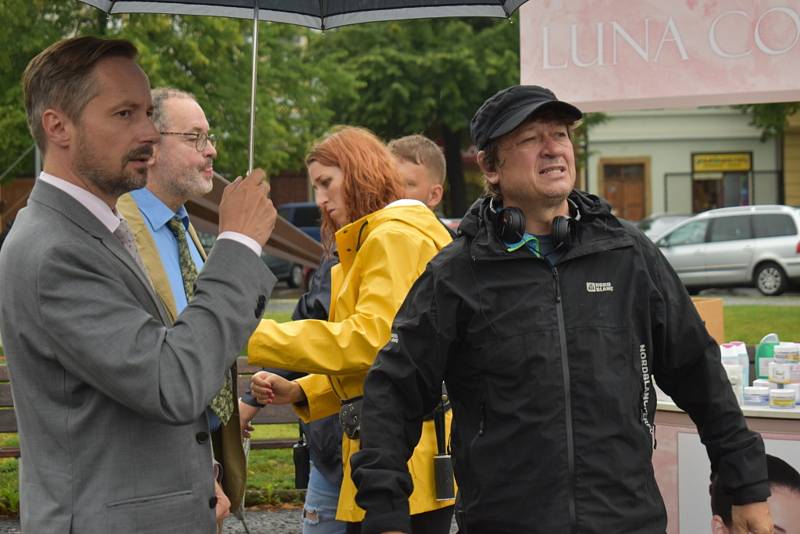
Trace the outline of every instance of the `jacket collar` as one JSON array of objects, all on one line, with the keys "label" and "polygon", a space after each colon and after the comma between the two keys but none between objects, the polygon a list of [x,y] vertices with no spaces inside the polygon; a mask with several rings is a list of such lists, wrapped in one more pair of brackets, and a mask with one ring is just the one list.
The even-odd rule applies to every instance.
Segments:
[{"label": "jacket collar", "polygon": [[421,233],[433,240],[440,249],[452,240],[449,234],[430,209],[420,202],[401,200],[369,214],[339,229],[335,235],[336,246],[339,256],[341,267],[346,273],[354,261],[356,254],[370,234],[379,226],[388,221],[396,221],[415,228]]},{"label": "jacket collar", "polygon": [[[63,215],[95,238],[102,239],[109,237],[115,239],[108,227],[80,202],[64,191],[42,180],[36,180],[30,195],[30,200],[47,206]],[[120,249],[124,251],[120,245]]]},{"label": "jacket collar", "polygon": [[135,239],[140,256],[155,290],[172,321],[177,317],[177,309],[167,274],[163,266],[158,249],[152,234],[147,227],[148,223],[139,208],[132,194],[125,194],[118,199],[117,206],[118,211],[126,220]]},{"label": "jacket collar", "polygon": [[173,218],[177,216],[183,223],[184,227],[188,227],[188,213],[182,204],[176,213],[146,187],[129,192],[135,201],[137,206],[153,232],[157,231],[163,227]]},{"label": "jacket collar", "polygon": [[164,321],[168,320],[168,315],[150,282],[131,256],[124,248],[120,242],[99,219],[77,200],[65,192],[50,184],[37,180],[30,194],[29,201],[41,204],[63,215],[98,241],[132,271],[146,289]]},{"label": "jacket collar", "polygon": [[112,233],[116,231],[120,223],[117,213],[104,201],[93,193],[66,180],[42,171],[37,179],[37,183],[45,183],[54,187],[64,193],[68,195],[79,203],[96,218]]},{"label": "jacket collar", "polygon": [[[610,204],[594,195],[573,189],[568,198],[580,213],[577,241],[564,255],[561,261],[605,250],[632,245],[633,239],[627,235],[620,222],[610,213]],[[488,197],[481,197],[470,207],[459,228],[459,233],[464,234],[469,241],[470,254],[473,259],[490,260],[533,257],[523,248],[510,253],[497,235],[497,228],[490,210],[490,201]]]}]

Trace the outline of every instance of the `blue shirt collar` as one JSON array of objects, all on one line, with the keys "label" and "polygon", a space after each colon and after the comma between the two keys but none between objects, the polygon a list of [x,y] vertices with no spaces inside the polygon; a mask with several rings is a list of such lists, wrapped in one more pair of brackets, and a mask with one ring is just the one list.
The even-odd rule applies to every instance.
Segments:
[{"label": "blue shirt collar", "polygon": [[183,205],[180,206],[177,212],[174,212],[147,188],[143,188],[136,190],[130,191],[144,217],[148,223],[152,231],[156,231],[165,226],[168,221],[177,215],[183,223],[185,228],[188,228],[188,213]]}]

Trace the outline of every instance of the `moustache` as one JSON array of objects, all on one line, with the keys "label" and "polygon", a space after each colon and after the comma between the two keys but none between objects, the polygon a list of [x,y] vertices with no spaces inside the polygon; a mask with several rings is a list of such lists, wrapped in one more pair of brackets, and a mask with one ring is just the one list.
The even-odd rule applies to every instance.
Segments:
[{"label": "moustache", "polygon": [[153,149],[152,145],[144,145],[140,147],[129,152],[126,156],[126,162],[134,160],[141,160],[145,159],[149,160],[153,155]]}]

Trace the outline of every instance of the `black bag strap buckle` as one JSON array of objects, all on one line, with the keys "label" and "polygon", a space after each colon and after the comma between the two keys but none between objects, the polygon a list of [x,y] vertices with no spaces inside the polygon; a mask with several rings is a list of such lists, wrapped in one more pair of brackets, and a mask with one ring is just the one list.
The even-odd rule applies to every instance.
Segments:
[{"label": "black bag strap buckle", "polygon": [[360,416],[363,398],[360,397],[343,402],[339,414],[339,421],[346,436],[351,439],[359,439],[360,431]]}]

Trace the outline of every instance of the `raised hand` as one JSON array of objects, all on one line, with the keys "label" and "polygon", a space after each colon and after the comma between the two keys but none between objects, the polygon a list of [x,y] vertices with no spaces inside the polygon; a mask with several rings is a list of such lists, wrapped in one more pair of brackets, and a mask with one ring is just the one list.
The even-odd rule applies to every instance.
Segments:
[{"label": "raised hand", "polygon": [[266,181],[266,173],[260,169],[255,169],[244,178],[240,177],[225,187],[219,207],[219,229],[220,233],[227,231],[239,232],[253,239],[263,247],[269,238],[274,228],[277,216],[277,212],[268,196],[269,192],[269,185]]}]

